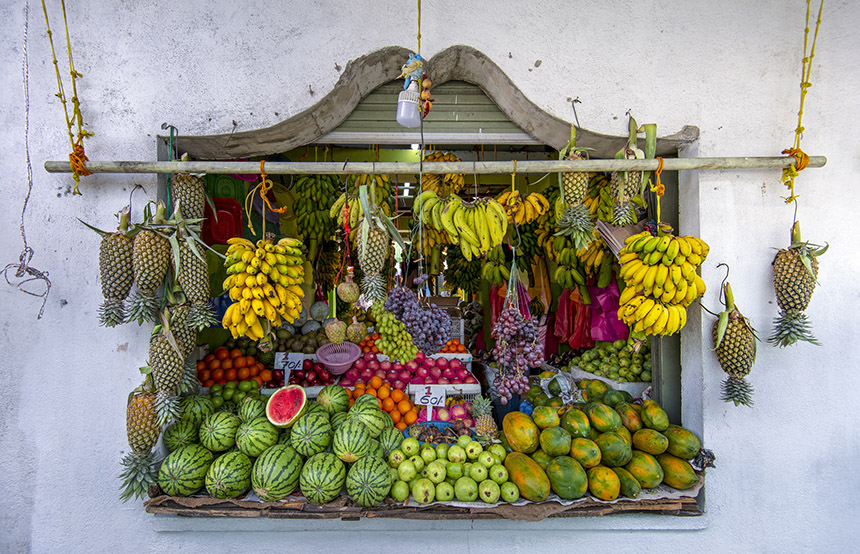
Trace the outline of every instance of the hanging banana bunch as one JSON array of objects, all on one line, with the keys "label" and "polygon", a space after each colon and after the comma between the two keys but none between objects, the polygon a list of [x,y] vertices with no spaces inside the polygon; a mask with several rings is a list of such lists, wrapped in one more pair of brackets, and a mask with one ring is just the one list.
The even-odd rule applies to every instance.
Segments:
[{"label": "hanging banana bunch", "polygon": [[[309,259],[315,259],[316,246],[334,234],[336,217],[331,215],[335,203],[338,199],[338,193],[342,188],[342,184],[336,175],[318,175],[303,175],[298,178],[295,188],[298,197],[293,207],[293,211],[296,216],[297,232],[298,238],[309,244]],[[341,193],[341,197],[345,198],[345,193]]]},{"label": "hanging banana bunch", "polygon": [[440,198],[433,190],[425,190],[417,197],[413,206],[414,218],[421,218],[423,232],[428,239],[430,249],[436,244],[458,244],[467,261],[475,257],[483,257],[494,247],[501,244],[507,231],[507,218],[501,205],[493,199],[482,199],[469,203],[455,194]]},{"label": "hanging banana bunch", "polygon": [[[446,197],[461,191],[465,183],[465,174],[423,174],[421,182],[421,191],[427,191],[431,190],[441,197]],[[460,162],[462,160],[453,154],[440,152],[436,151],[426,155],[423,162]]]},{"label": "hanging banana bunch", "polygon": [[450,244],[446,248],[446,255],[447,267],[444,271],[444,282],[446,289],[453,293],[459,289],[463,290],[467,296],[476,294],[480,292],[482,263],[479,259],[466,260],[459,246]]},{"label": "hanging banana bunch", "polygon": [[504,285],[510,280],[510,269],[507,265],[505,258],[503,247],[499,245],[490,250],[484,261],[481,270],[481,274],[482,278],[489,282],[490,285]]},{"label": "hanging banana bunch", "polygon": [[584,202],[588,208],[592,218],[609,223],[612,223],[613,215],[614,200],[612,196],[610,182],[603,173],[598,173],[591,177],[589,182],[588,195]]},{"label": "hanging banana bunch", "polygon": [[504,209],[509,223],[515,223],[519,225],[530,223],[549,211],[550,205],[548,200],[541,194],[536,192],[525,195],[516,190],[502,193],[496,200]]}]

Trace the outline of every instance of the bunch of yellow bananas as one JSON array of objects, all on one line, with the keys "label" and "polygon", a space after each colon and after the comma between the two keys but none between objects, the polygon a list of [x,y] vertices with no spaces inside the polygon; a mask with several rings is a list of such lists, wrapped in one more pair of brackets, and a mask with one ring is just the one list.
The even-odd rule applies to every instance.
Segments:
[{"label": "bunch of yellow bananas", "polygon": [[[433,190],[439,197],[444,197],[449,195],[458,193],[463,187],[465,183],[465,174],[423,174],[421,183],[421,187],[423,191]],[[423,161],[428,162],[459,162],[463,160],[450,153],[445,153],[436,151],[426,155]]]},{"label": "bunch of yellow bananas", "polygon": [[583,202],[589,209],[591,216],[606,222],[611,222],[613,217],[614,198],[612,197],[610,183],[608,179],[602,173],[598,173],[591,178],[589,184],[588,193]]},{"label": "bunch of yellow bananas", "polygon": [[594,240],[589,243],[588,247],[578,250],[576,254],[582,264],[587,275],[592,276],[597,274],[602,264],[604,258],[611,258],[608,248],[600,236],[599,232],[593,231]]},{"label": "bunch of yellow bananas", "polygon": [[676,236],[662,232],[657,236],[652,236],[648,230],[626,238],[624,247],[619,254],[619,261],[622,266],[619,274],[627,285],[620,297],[618,317],[626,322],[636,333],[670,335],[683,328],[686,321],[686,307],[706,292],[705,283],[696,271],[708,254],[709,246],[696,236]]},{"label": "bunch of yellow bananas", "polygon": [[446,197],[439,197],[433,190],[425,190],[417,197],[413,206],[414,218],[420,218],[424,226],[447,233],[448,243],[459,244],[465,260],[470,260],[474,257],[483,257],[494,247],[501,244],[507,231],[507,220],[502,206],[493,199],[481,199],[472,203],[465,202],[458,196],[453,194]]},{"label": "bunch of yellow bananas", "polygon": [[508,222],[520,225],[534,221],[548,211],[550,207],[549,201],[540,193],[533,193],[526,195],[522,195],[518,190],[505,192],[497,198],[497,202],[502,205],[507,215]]},{"label": "bunch of yellow bananas", "polygon": [[[337,220],[338,228],[342,230],[347,212],[347,201],[350,233],[349,239],[354,243],[356,238],[360,223],[364,216],[364,213],[358,195],[348,194],[344,191],[335,201],[329,210],[329,218]],[[387,203],[378,203],[378,206],[381,211],[390,217],[392,212],[391,206]]]},{"label": "bunch of yellow bananas", "polygon": [[256,245],[245,238],[230,238],[228,244],[227,257],[225,261],[228,276],[222,285],[234,302],[228,307],[222,320],[223,327],[230,330],[233,337],[246,336],[256,341],[268,333],[271,328],[281,326],[282,319],[291,324],[300,315],[304,293],[300,286],[303,282],[304,273],[301,242],[294,238],[282,238],[276,245],[267,240],[259,240]]}]

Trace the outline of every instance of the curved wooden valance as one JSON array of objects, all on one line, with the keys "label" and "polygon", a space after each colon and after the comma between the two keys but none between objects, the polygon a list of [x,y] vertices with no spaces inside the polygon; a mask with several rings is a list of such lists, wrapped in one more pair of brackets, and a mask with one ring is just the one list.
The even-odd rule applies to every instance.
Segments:
[{"label": "curved wooden valance", "polygon": [[[178,150],[198,159],[231,159],[282,153],[313,142],[338,127],[364,98],[378,87],[396,79],[411,50],[393,45],[349,61],[334,88],[318,102],[295,116],[265,128],[228,134],[177,137]],[[555,149],[561,149],[567,144],[570,134],[570,123],[546,113],[524,95],[495,63],[477,49],[456,44],[438,53],[427,61],[428,73],[436,85],[453,80],[465,81],[480,87],[508,118],[536,140]],[[627,136],[612,136],[577,128],[577,145],[592,148],[599,157],[611,156],[625,144]],[[680,132],[657,139],[657,156],[676,156],[679,147],[698,138],[698,128],[686,125]]]}]

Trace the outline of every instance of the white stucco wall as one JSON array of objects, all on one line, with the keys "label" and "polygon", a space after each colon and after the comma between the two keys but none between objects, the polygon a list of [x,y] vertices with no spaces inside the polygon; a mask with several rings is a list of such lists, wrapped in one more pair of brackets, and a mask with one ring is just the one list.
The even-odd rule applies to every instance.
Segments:
[{"label": "white stucco wall", "polygon": [[[68,152],[39,2],[30,13],[31,144],[35,185],[27,222],[34,267],[49,271],[54,285],[43,320],[35,321],[39,301],[0,286],[0,552],[210,552],[244,548],[316,552],[333,544],[359,553],[409,547],[478,551],[748,552],[853,551],[859,538],[856,459],[860,449],[856,395],[860,380],[855,344],[858,258],[851,249],[858,226],[860,151],[854,127],[860,120],[857,102],[860,4],[828,1],[805,116],[804,150],[830,158],[825,169],[807,171],[798,180],[804,237],[831,242],[809,314],[823,346],[800,345],[783,351],[762,344],[751,380],[756,389],[755,409],[736,408],[718,399],[722,373],[710,351],[687,352],[686,368],[703,364],[704,440],[719,458],[708,476],[706,529],[691,531],[567,530],[576,527],[689,526],[686,520],[633,517],[534,524],[502,522],[449,523],[389,522],[181,522],[182,534],[157,530],[171,527],[144,513],[139,504],[118,502],[118,462],[125,448],[124,404],[145,359],[148,329],[129,326],[107,330],[98,326],[97,236],[78,223],[76,217],[105,228],[113,224],[112,214],[127,202],[129,185],[140,182],[154,198],[153,175],[85,177],[81,196],[70,196],[70,176],[46,174],[41,167],[46,159],[63,159]],[[662,135],[692,123],[701,129],[699,155],[774,155],[792,143],[798,97],[804,2],[782,1],[459,2],[425,0],[422,23],[424,55],[458,43],[476,47],[496,61],[530,99],[561,118],[572,117],[566,98],[579,96],[581,124],[599,132],[624,134],[626,109],[632,108],[640,122],[657,122]],[[85,145],[91,160],[155,159],[155,136],[166,121],[188,134],[226,132],[267,126],[316,102],[339,78],[335,65],[387,45],[415,46],[415,2],[266,2],[141,0],[136,2],[67,2],[85,119],[96,136]],[[773,247],[786,245],[793,208],[784,205],[778,171],[700,172],[699,204],[701,236],[713,246],[703,271],[709,290],[705,305],[717,307],[718,262],[729,262],[737,301],[765,337],[776,309],[770,283]],[[21,72],[22,0],[10,0],[0,5],[0,123],[0,186],[6,214],[0,220],[0,264],[16,261],[20,248],[17,218],[25,190]],[[62,38],[59,2],[49,0],[56,40]],[[214,529],[244,525],[249,532],[217,533]]]}]

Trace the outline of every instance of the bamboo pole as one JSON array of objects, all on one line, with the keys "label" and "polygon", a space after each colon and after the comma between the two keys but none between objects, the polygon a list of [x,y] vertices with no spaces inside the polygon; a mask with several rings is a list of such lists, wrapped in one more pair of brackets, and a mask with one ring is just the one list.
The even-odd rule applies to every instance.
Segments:
[{"label": "bamboo pole", "polygon": [[[420,168],[424,174],[472,173],[483,174],[509,174],[513,172],[535,174],[558,172],[649,171],[655,171],[658,166],[658,159],[595,159],[591,160],[555,160],[448,162],[329,162],[266,162],[265,167],[266,174],[416,174]],[[89,161],[84,164],[91,173],[191,173],[214,174],[260,174],[260,162],[209,161]],[[663,171],[694,170],[755,169],[782,169],[795,165],[795,158],[788,156],[766,157],[665,158]],[[69,161],[45,161],[44,168],[51,173],[71,173]],[[826,156],[810,156],[808,168],[822,168],[827,162]]]}]

